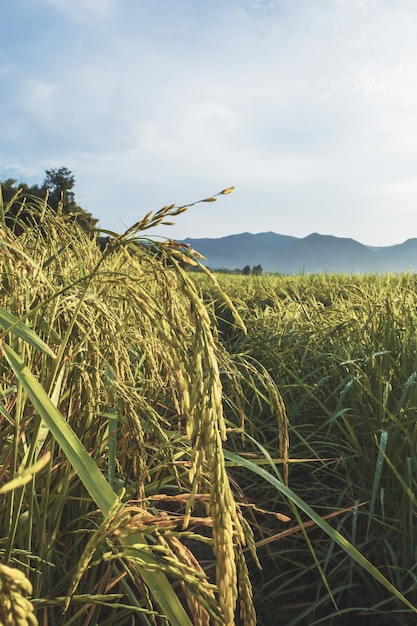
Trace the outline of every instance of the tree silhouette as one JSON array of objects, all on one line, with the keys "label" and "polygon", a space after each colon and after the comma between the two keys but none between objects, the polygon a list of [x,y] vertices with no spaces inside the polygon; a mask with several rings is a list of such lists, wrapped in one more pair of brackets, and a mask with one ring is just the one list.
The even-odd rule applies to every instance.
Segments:
[{"label": "tree silhouette", "polygon": [[263,269],[261,265],[260,264],[258,265],[253,267],[252,272],[253,275],[257,276],[261,276],[263,272]]},{"label": "tree silhouette", "polygon": [[62,168],[46,170],[43,186],[44,189],[49,191],[49,203],[55,208],[57,208],[60,202],[64,208],[64,212],[68,212],[73,206],[77,206],[75,202],[75,196],[72,190],[75,184],[75,178],[71,171],[64,167],[60,167]]},{"label": "tree silhouette", "polygon": [[37,226],[36,213],[28,208],[28,200],[34,197],[43,200],[47,199],[48,204],[53,211],[59,211],[70,219],[75,221],[87,232],[93,232],[98,220],[76,203],[73,188],[75,184],[75,177],[69,169],[62,167],[45,171],[45,178],[41,186],[36,185],[30,186],[25,183],[18,185],[16,180],[10,178],[0,183],[1,185],[4,205],[8,207],[5,217],[5,224],[18,235],[22,232],[24,225]]}]

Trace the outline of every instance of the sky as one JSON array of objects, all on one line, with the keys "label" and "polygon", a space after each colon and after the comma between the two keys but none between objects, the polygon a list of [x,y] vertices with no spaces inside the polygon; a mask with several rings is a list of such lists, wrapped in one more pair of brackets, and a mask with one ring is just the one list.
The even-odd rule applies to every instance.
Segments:
[{"label": "sky", "polygon": [[0,44],[0,180],[11,178],[30,184],[42,183],[46,169],[68,167],[75,177],[75,201],[99,220],[101,228],[121,233],[147,213],[169,204],[189,204],[234,185],[236,190],[212,203],[197,204],[176,218],[174,226],[160,227],[148,234],[176,239],[226,236],[234,233],[271,231],[303,238],[313,232],[353,238],[367,245],[392,245],[417,235],[417,0],[2,0],[2,36]]}]

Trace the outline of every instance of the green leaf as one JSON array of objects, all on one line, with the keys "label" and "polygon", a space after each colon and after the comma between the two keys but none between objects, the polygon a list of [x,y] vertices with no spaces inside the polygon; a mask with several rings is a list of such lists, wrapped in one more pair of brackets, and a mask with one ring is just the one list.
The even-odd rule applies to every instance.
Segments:
[{"label": "green leaf", "polygon": [[275,487],[281,493],[290,500],[324,531],[337,544],[355,561],[361,566],[375,579],[397,598],[405,604],[417,614],[417,609],[398,589],[385,578],[381,572],[344,537],[324,520],[307,504],[288,487],[284,483],[261,467],[252,463],[251,461],[231,452],[224,450],[224,455],[227,460],[233,463],[246,468],[263,478]]},{"label": "green leaf", "polygon": [[7,331],[11,332],[25,341],[34,347],[39,349],[49,356],[55,359],[55,354],[43,340],[39,338],[37,334],[25,324],[21,322],[12,314],[0,306],[0,325]]},{"label": "green leaf", "polygon": [[377,497],[380,488],[380,484],[384,460],[384,456],[387,444],[388,438],[388,431],[384,430],[380,434],[379,450],[376,465],[373,484],[368,516],[368,520],[366,532],[366,539],[368,539],[369,532],[371,525]]},{"label": "green leaf", "polygon": [[[3,343],[3,351],[18,380],[26,392],[32,403],[58,443],[80,478],[92,498],[105,516],[109,513],[111,507],[117,500],[117,495],[111,487],[82,443],[56,407],[40,384],[21,358],[9,345]],[[153,597],[168,619],[171,626],[192,626],[191,622],[172,587],[164,574],[157,571],[148,571],[146,567],[139,570],[139,575],[143,578]],[[136,546],[145,542],[143,535],[139,533],[134,533],[126,537],[120,537],[120,542],[126,547]],[[155,567],[157,562],[149,551],[139,550],[141,559],[146,563]]]}]

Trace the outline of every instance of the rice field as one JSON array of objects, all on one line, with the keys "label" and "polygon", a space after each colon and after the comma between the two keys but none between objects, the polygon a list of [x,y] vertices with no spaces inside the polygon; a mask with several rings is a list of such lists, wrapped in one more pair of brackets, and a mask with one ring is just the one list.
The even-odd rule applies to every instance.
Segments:
[{"label": "rice field", "polygon": [[[242,360],[262,364],[281,394],[288,419],[289,443],[289,487],[368,559],[414,606],[417,602],[416,575],[416,512],[417,440],[416,411],[417,407],[416,364],[417,280],[416,275],[378,276],[325,275],[244,277],[225,275],[218,278],[246,324],[247,335],[236,328],[227,309],[199,276],[197,282],[208,304],[215,309],[223,344],[237,364]],[[376,624],[414,624],[414,612],[399,602],[336,542],[300,513],[300,519],[291,505],[263,480],[244,480],[244,494],[250,501],[256,496],[257,506],[269,513],[257,516],[258,527],[254,530],[259,560],[264,564],[264,572],[254,573],[259,623],[268,624],[275,614],[278,623],[297,625],[353,623]],[[245,388],[246,406],[246,449],[259,458],[261,449],[266,458],[277,456],[278,440],[275,417],[267,407],[255,401],[250,389]],[[277,510],[293,519],[284,527],[270,514]]]},{"label": "rice field", "polygon": [[69,217],[52,212],[45,202],[34,199],[26,203],[34,218],[20,225],[18,237],[5,223],[8,207],[0,205],[1,284],[0,311],[0,624],[204,626],[350,624],[413,624],[417,613],[415,503],[416,457],[416,280],[414,276],[357,276],[241,277],[188,272],[199,256],[166,243],[147,245],[146,232],[154,226],[177,217],[188,207],[167,207],[146,216],[122,235],[114,235],[104,250]]}]

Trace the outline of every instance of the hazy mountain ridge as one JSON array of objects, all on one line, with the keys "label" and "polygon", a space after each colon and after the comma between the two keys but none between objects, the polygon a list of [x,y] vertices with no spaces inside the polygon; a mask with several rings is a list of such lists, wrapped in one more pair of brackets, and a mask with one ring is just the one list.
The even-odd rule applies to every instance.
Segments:
[{"label": "hazy mountain ridge", "polygon": [[259,264],[268,272],[295,273],[306,272],[310,273],[323,272],[361,273],[390,271],[395,272],[417,271],[417,238],[411,238],[400,244],[377,247],[364,245],[353,239],[313,233],[303,238],[268,232],[253,234],[246,232],[219,238],[188,238],[182,241],[206,257],[205,265],[213,269],[241,269],[247,265],[252,267]]}]

